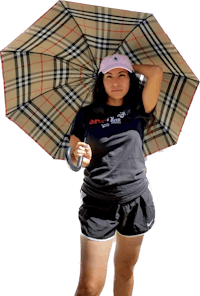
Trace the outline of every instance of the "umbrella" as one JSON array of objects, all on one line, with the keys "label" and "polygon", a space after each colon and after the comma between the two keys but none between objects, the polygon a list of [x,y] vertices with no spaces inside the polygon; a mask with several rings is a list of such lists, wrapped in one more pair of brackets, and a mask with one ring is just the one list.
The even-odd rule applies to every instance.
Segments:
[{"label": "umbrella", "polygon": [[136,12],[98,6],[81,4],[65,1],[59,1],[31,26],[5,48],[1,52],[6,104],[6,116],[15,123],[33,139],[48,153],[55,159],[65,159],[65,152],[69,144],[69,136],[72,123],[77,112],[80,108],[91,103],[94,83],[101,61],[104,57],[115,53],[127,55],[133,64],[142,64],[159,65],[164,71],[161,90],[156,109],[156,120],[149,135],[144,130],[144,157],[173,145],[177,142],[188,111],[199,82],[197,78],[184,60],[158,22],[151,13]]}]

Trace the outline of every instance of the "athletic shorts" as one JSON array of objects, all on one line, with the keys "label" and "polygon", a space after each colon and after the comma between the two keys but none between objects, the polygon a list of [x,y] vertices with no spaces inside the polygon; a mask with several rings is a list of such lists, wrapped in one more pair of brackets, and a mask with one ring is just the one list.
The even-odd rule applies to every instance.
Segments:
[{"label": "athletic shorts", "polygon": [[101,241],[110,239],[114,237],[116,231],[118,231],[121,235],[130,237],[142,235],[148,231],[153,226],[155,218],[155,209],[152,196],[150,191],[147,186],[147,190],[140,196],[136,198],[132,201],[124,204],[119,204],[91,197],[87,195],[81,190],[82,204],[79,209],[79,218],[81,226],[81,231],[83,235],[89,239],[97,241],[101,240]]}]

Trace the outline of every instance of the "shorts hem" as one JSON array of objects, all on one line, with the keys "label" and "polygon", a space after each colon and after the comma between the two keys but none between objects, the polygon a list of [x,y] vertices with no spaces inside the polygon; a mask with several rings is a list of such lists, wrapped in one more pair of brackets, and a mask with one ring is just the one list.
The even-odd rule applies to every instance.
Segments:
[{"label": "shorts hem", "polygon": [[90,240],[95,241],[104,242],[102,241],[107,241],[113,239],[115,235],[109,238],[105,239],[98,239],[90,237],[89,237],[85,235],[81,232],[81,235],[85,237]]},{"label": "shorts hem", "polygon": [[134,235],[124,235],[122,234],[118,231],[117,231],[121,236],[126,237],[131,237],[129,238],[134,237],[136,237],[141,236],[147,233],[150,229],[149,230],[143,233]]}]

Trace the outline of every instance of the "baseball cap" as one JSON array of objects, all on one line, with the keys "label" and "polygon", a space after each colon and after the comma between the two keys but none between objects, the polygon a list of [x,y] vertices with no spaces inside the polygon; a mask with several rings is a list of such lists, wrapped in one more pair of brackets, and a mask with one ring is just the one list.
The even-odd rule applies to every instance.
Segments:
[{"label": "baseball cap", "polygon": [[127,56],[125,55],[115,54],[111,56],[106,56],[102,61],[100,67],[99,73],[101,72],[104,74],[108,72],[110,70],[116,68],[123,68],[130,72],[133,72],[133,70],[131,62]]}]

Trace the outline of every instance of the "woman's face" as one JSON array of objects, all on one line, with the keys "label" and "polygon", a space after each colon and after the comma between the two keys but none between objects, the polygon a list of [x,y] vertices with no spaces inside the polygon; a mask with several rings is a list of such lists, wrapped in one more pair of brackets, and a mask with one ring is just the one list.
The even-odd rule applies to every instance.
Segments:
[{"label": "woman's face", "polygon": [[103,82],[105,90],[108,95],[107,105],[119,106],[123,104],[123,100],[124,96],[128,93],[130,85],[130,78],[127,70],[120,68],[116,68],[111,70],[104,74],[103,78]]}]

